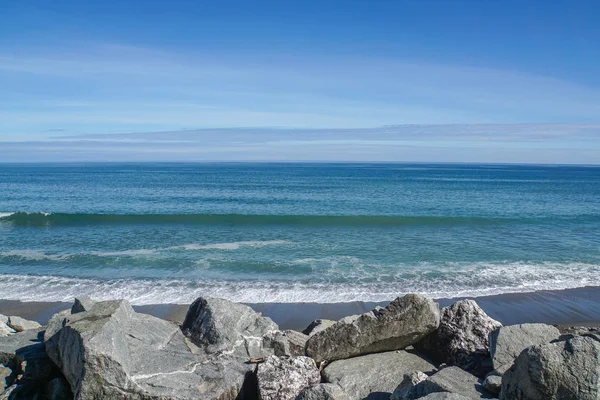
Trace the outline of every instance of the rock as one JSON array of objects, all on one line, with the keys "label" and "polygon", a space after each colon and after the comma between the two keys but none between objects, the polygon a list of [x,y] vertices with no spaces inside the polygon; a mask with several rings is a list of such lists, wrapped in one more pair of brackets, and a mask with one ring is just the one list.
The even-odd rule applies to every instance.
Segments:
[{"label": "rock", "polygon": [[522,351],[530,346],[547,343],[559,338],[560,334],[558,329],[550,325],[535,323],[537,324],[524,324],[501,327],[490,334],[490,348],[494,370],[495,369],[506,364],[510,365],[519,355]]},{"label": "rock", "polygon": [[465,397],[461,395],[455,393],[443,392],[435,392],[437,393],[432,393],[427,395],[423,397],[420,397],[419,400],[468,400],[468,397]]},{"label": "rock", "polygon": [[[44,333],[44,340],[47,341],[58,333],[66,324],[71,314],[70,310],[65,310],[53,315],[49,320]],[[57,346],[51,346],[45,345],[46,351],[51,359],[54,360],[58,359],[60,357]]]},{"label": "rock", "polygon": [[69,400],[73,399],[73,395],[70,388],[69,383],[63,378],[59,377],[52,380],[48,383],[46,392],[47,394],[48,400]]},{"label": "rock", "polygon": [[97,301],[96,301],[92,299],[88,296],[81,296],[75,298],[74,303],[71,308],[71,314],[75,314],[81,312],[89,311]]},{"label": "rock", "polygon": [[494,395],[498,395],[500,393],[502,382],[502,378],[501,376],[493,375],[489,375],[484,379],[483,384],[483,386],[485,390]]},{"label": "rock", "polygon": [[515,361],[513,366],[505,373],[502,379],[502,399],[507,400],[519,399],[538,400],[557,400],[562,399],[597,400],[600,396],[600,342],[588,337],[576,337],[567,341],[532,346],[523,351]]},{"label": "rock", "polygon": [[8,321],[8,325],[17,332],[20,332],[31,329],[38,329],[42,327],[38,322],[34,321],[27,320],[23,318],[16,316],[10,316]]},{"label": "rock", "polygon": [[258,358],[273,354],[273,350],[267,352],[263,347],[263,336],[271,332],[278,330],[278,326],[269,318],[263,317],[247,306],[221,299],[200,297],[190,306],[182,326],[183,333],[195,344],[202,347],[209,353],[236,353],[241,356],[251,358]]},{"label": "rock", "polygon": [[0,392],[0,400],[10,400],[14,399],[13,393],[17,387],[17,385],[13,385],[5,389],[3,390],[5,391]]},{"label": "rock", "polygon": [[571,339],[577,336],[584,336],[591,337],[600,342],[600,329],[595,327],[560,327],[559,330],[562,333],[558,340],[565,341]]},{"label": "rock", "polygon": [[64,374],[76,400],[100,399],[157,400],[206,400],[210,399],[229,400],[243,397],[243,387],[246,375],[251,375],[251,365],[245,364],[245,360],[226,355],[218,357],[206,353],[187,340],[177,325],[152,316],[135,312],[126,300],[97,302],[90,310],[70,315],[63,313],[52,318],[45,336],[47,352]]},{"label": "rock", "polygon": [[0,365],[0,393],[13,384],[14,382],[15,377],[13,373],[12,369],[9,368],[1,364]]},{"label": "rock", "polygon": [[365,354],[402,349],[418,341],[438,327],[439,323],[439,308],[437,303],[420,295],[410,294],[392,301],[387,307],[376,309],[359,316],[347,317],[327,328],[309,337],[306,346],[306,354],[318,362],[338,360]]},{"label": "rock", "polygon": [[291,330],[287,330],[285,331],[276,331],[268,333],[263,337],[263,347],[266,349],[273,349],[274,355],[279,356],[304,356],[305,352],[305,347],[308,336],[299,332]]},{"label": "rock", "polygon": [[405,374],[402,381],[396,388],[392,394],[389,400],[406,400],[415,399],[418,397],[415,389],[418,384],[423,381],[427,379],[428,376],[422,372],[416,371],[408,374]]},{"label": "rock", "polygon": [[0,337],[4,337],[16,333],[16,331],[8,325],[9,319],[7,316],[0,314]]},{"label": "rock", "polygon": [[43,333],[35,330],[28,330],[5,337],[0,338],[0,363],[9,368],[14,369],[23,362],[33,357],[37,354],[45,354],[42,339]]},{"label": "rock", "polygon": [[[8,337],[0,338],[0,362],[13,371],[7,384],[16,383],[10,387],[11,392],[10,397],[11,400],[25,399],[33,399],[37,396],[42,399],[47,399],[46,388],[48,382],[54,378],[62,376],[60,371],[46,353],[43,341],[43,332],[39,330],[31,329],[14,334]],[[18,381],[14,382],[17,377]]]},{"label": "rock", "polygon": [[331,326],[337,322],[335,321],[324,319],[318,319],[311,322],[311,323],[308,327],[303,330],[302,333],[306,335],[311,336]]},{"label": "rock", "polygon": [[507,370],[512,366],[512,363],[508,364],[506,364],[499,367],[493,370],[486,375],[486,377],[489,376],[498,376],[502,377]]},{"label": "rock", "polygon": [[368,397],[369,400],[382,399],[388,400],[394,390],[403,379],[404,375],[415,371],[432,372],[436,370],[435,365],[413,353],[402,350],[368,355],[335,361],[327,365],[321,373],[326,382],[338,384],[348,395],[350,400],[361,400]]},{"label": "rock", "polygon": [[440,392],[448,392],[458,394],[471,399],[492,398],[490,394],[485,391],[477,377],[455,366],[450,366],[439,371],[417,385],[419,394],[423,396],[431,393]]},{"label": "rock", "polygon": [[434,360],[459,367],[469,371],[479,371],[486,360],[490,357],[489,344],[489,333],[502,326],[501,323],[489,317],[477,304],[474,300],[461,300],[448,307],[442,308],[439,328],[415,345],[418,350]]},{"label": "rock", "polygon": [[258,365],[256,375],[258,386],[259,399],[264,400],[294,400],[304,388],[319,383],[321,379],[320,373],[313,359],[304,356],[296,357],[284,357],[270,356],[262,363]]},{"label": "rock", "polygon": [[336,384],[326,383],[322,383],[305,388],[301,391],[296,400],[347,400],[349,397],[340,386]]}]

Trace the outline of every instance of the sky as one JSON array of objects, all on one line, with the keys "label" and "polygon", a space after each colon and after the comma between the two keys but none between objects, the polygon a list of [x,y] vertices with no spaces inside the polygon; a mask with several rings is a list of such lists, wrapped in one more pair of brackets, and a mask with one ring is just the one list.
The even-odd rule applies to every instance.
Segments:
[{"label": "sky", "polygon": [[408,1],[291,1],[135,1],[121,0],[87,1],[5,0],[0,3],[0,162],[70,161],[340,161],[479,162],[600,164],[600,11],[600,0]]}]

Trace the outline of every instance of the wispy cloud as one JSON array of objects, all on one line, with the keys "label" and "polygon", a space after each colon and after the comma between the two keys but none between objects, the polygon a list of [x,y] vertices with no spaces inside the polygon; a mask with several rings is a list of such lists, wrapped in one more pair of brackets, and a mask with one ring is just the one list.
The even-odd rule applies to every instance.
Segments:
[{"label": "wispy cloud", "polygon": [[231,56],[193,52],[168,52],[137,47],[96,43],[78,48],[29,49],[0,52],[0,89],[3,94],[0,104],[0,137],[16,136],[45,131],[51,126],[62,126],[71,131],[92,133],[169,130],[196,127],[272,126],[303,128],[332,128],[365,127],[403,123],[435,123],[596,122],[600,111],[600,90],[553,78],[512,71],[407,61],[391,58],[363,58],[352,56],[259,54]]},{"label": "wispy cloud", "polygon": [[211,129],[139,133],[57,136],[47,138],[43,140],[0,142],[0,158],[5,161],[318,161],[378,161],[495,162],[581,164],[600,164],[600,124],[485,124],[469,125],[457,124],[453,125],[408,125],[353,129],[275,129],[271,128]]}]

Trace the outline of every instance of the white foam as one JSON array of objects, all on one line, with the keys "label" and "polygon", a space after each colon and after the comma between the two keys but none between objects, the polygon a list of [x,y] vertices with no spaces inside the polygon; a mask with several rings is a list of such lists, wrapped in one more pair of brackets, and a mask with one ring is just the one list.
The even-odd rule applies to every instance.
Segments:
[{"label": "white foam", "polygon": [[40,250],[26,249],[21,250],[12,250],[0,252],[0,257],[17,257],[25,260],[36,261],[46,260],[59,261],[63,261],[71,257],[71,254],[50,254]]},{"label": "white foam", "polygon": [[243,247],[261,247],[283,245],[288,245],[292,243],[285,240],[269,240],[267,241],[245,241],[231,242],[207,244],[199,244],[195,243],[179,246],[175,246],[163,249],[164,250],[188,250],[192,251],[203,250],[237,250]]},{"label": "white foam", "polygon": [[[190,303],[200,295],[219,297],[240,302],[270,303],[275,302],[287,303],[304,302],[329,303],[359,301],[387,301],[406,293],[420,293],[434,298],[494,295],[494,294],[565,289],[589,286],[600,286],[600,265],[580,263],[549,263],[531,264],[514,262],[501,264],[480,263],[458,265],[435,269],[433,265],[426,268],[422,265],[404,274],[398,272],[397,276],[385,276],[380,279],[366,278],[355,272],[345,274],[340,270],[332,271],[330,278],[344,278],[343,282],[324,281],[318,282],[238,281],[164,279],[160,280],[140,279],[121,279],[107,280],[50,276],[14,275],[6,274],[0,275],[0,291],[2,298],[29,301],[70,301],[73,297],[86,294],[99,299],[126,298],[134,304]],[[432,273],[440,273],[439,277],[432,277]]]},{"label": "white foam", "polygon": [[0,219],[6,218],[11,216],[12,215],[16,213],[13,212],[0,212]]},{"label": "white foam", "polygon": [[101,257],[117,257],[126,256],[130,257],[141,256],[151,255],[156,253],[156,250],[150,249],[138,249],[134,250],[113,251],[99,252],[90,252],[89,254]]},{"label": "white foam", "polygon": [[184,245],[153,249],[133,249],[113,251],[94,251],[86,253],[60,254],[50,254],[41,250],[12,250],[0,252],[0,257],[19,257],[26,260],[35,261],[45,260],[60,261],[66,260],[73,256],[79,255],[80,256],[91,255],[99,257],[135,257],[156,255],[163,251],[184,250],[188,251],[215,250],[231,251],[246,247],[261,247],[283,245],[289,245],[293,242],[282,240],[271,240],[267,241],[246,241],[206,244],[188,244]]}]

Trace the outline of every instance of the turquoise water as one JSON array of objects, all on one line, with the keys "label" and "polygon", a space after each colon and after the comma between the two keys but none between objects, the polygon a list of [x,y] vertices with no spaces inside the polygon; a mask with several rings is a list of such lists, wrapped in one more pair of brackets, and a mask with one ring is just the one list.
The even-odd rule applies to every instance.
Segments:
[{"label": "turquoise water", "polygon": [[190,302],[200,295],[213,295],[246,302],[296,302],[385,301],[405,292],[418,292],[436,297],[489,294],[600,285],[600,168],[551,166],[380,164],[174,164],[10,165],[0,165],[0,298],[28,300],[68,300],[81,293],[100,298],[125,297],[138,304]]}]

